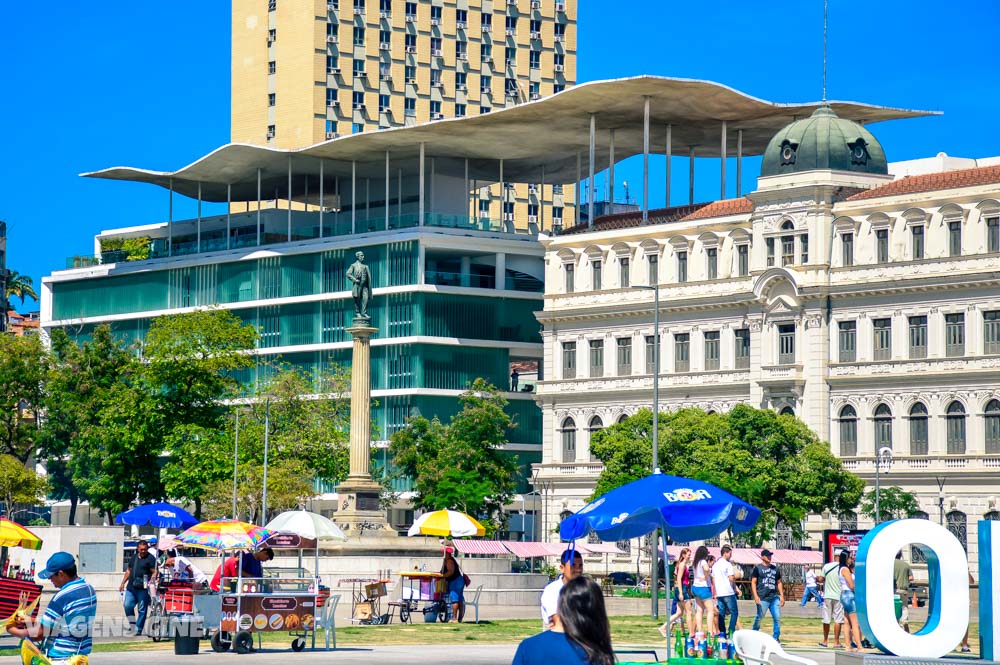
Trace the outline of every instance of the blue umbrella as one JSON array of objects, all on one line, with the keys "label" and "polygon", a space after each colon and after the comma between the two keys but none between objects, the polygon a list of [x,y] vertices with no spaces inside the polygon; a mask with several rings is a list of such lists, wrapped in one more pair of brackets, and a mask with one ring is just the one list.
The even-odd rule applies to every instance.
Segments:
[{"label": "blue umbrella", "polygon": [[712,538],[730,527],[736,534],[751,529],[760,517],[760,509],[710,484],[695,480],[661,474],[658,470],[653,474],[615,489],[596,499],[560,523],[560,538],[567,542],[586,536],[591,529],[604,541],[617,541],[639,537],[661,527],[676,542],[687,542]]},{"label": "blue umbrella", "polygon": [[115,519],[116,524],[143,526],[147,524],[157,528],[170,528],[175,529],[188,528],[198,524],[198,520],[185,510],[167,503],[159,503],[141,505],[117,515]]}]

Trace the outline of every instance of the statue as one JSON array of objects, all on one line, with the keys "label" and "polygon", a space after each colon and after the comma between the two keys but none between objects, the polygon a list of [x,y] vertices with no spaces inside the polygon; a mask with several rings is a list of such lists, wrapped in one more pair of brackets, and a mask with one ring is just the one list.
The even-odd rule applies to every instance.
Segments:
[{"label": "statue", "polygon": [[372,293],[370,268],[364,263],[364,253],[360,251],[356,253],[356,262],[349,267],[346,274],[347,279],[353,283],[352,292],[355,308],[355,319],[371,320],[368,314],[368,307]]}]

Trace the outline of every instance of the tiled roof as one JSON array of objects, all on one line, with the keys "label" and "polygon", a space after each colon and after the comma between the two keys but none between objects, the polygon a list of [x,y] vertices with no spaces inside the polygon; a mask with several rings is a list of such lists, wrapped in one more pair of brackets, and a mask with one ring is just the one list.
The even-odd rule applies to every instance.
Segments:
[{"label": "tiled roof", "polygon": [[850,196],[847,200],[851,201],[905,194],[912,194],[939,190],[1000,183],[1000,166],[989,166],[915,176],[905,177],[865,191]]},{"label": "tiled roof", "polygon": [[511,361],[510,366],[512,371],[516,369],[520,373],[533,373],[538,371],[538,361]]},{"label": "tiled roof", "polygon": [[754,208],[753,202],[744,196],[736,199],[729,199],[716,201],[702,207],[683,218],[684,221],[703,219],[739,214],[746,214],[752,212]]},{"label": "tiled roof", "polygon": [[[612,230],[642,226],[642,211],[637,211],[600,216],[595,219],[594,227],[589,229],[585,222],[562,231],[562,235]],[[649,224],[660,224],[679,221],[697,210],[711,204],[705,203],[694,204],[649,210]]]}]

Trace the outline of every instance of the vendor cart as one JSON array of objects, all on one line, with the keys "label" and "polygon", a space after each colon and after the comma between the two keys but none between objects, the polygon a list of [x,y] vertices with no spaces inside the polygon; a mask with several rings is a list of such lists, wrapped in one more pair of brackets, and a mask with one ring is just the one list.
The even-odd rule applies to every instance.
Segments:
[{"label": "vendor cart", "polygon": [[[3,558],[0,562],[0,622],[17,619],[22,621],[29,617],[35,618],[38,613],[38,602],[43,588],[35,582],[35,562],[32,558],[30,566],[14,564],[7,558],[7,550],[3,549]],[[41,550],[43,540],[18,523],[0,517],[0,544],[3,548],[16,547],[28,550]],[[21,557],[21,561],[25,562],[26,558]]]},{"label": "vendor cart", "polygon": [[390,608],[398,609],[399,617],[401,622],[412,622],[412,615],[419,612],[423,613],[425,622],[431,623],[437,620],[447,622],[446,585],[442,573],[419,571],[401,571],[400,599],[389,603]]}]

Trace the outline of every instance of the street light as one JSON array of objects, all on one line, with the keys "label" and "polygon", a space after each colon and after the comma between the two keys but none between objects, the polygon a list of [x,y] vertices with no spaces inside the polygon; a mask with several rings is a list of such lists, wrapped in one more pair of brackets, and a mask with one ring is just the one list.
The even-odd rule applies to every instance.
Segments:
[{"label": "street light", "polygon": [[[636,285],[631,288],[652,291],[654,295],[654,365],[653,388],[653,419],[652,442],[652,472],[655,474],[659,472],[658,465],[658,439],[660,356],[660,348],[659,289],[657,285]],[[654,619],[658,618],[658,576],[659,554],[659,529],[655,529],[651,557],[651,614]]]},{"label": "street light", "polygon": [[876,457],[876,477],[875,500],[875,523],[877,524],[881,521],[880,504],[880,474],[882,465],[885,464],[885,472],[888,473],[892,463],[893,455],[891,448],[887,447],[881,447],[878,451]]}]

